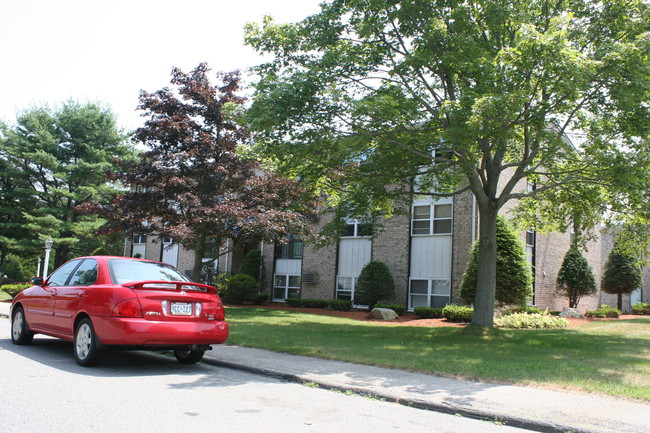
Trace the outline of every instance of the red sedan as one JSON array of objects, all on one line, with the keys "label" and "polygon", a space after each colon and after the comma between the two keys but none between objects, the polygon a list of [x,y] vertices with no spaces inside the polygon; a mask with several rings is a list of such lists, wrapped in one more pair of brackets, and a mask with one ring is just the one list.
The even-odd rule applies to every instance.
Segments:
[{"label": "red sedan", "polygon": [[44,281],[39,276],[32,279],[33,286],[20,292],[12,302],[12,340],[14,344],[29,344],[37,332],[73,342],[74,355],[77,362],[83,366],[97,365],[101,360],[104,351],[110,348],[172,350],[180,363],[191,364],[199,362],[210,345],[224,343],[229,335],[223,305],[214,287],[192,282],[177,269],[164,263],[124,257],[93,256],[74,259],[62,265]]}]

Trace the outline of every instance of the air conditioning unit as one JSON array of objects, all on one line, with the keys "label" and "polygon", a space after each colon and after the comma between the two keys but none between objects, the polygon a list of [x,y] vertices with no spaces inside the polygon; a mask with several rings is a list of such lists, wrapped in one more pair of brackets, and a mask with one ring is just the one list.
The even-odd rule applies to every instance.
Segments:
[{"label": "air conditioning unit", "polygon": [[306,273],[302,275],[302,282],[306,284],[314,284],[316,281],[316,275],[313,273]]}]

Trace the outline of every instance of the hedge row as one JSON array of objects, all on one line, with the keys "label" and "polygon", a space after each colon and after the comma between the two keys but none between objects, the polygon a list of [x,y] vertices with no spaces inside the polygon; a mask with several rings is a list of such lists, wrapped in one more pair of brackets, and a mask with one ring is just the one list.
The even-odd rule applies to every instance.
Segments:
[{"label": "hedge row", "polygon": [[568,325],[567,319],[550,315],[546,313],[516,313],[512,314],[502,315],[495,319],[495,325],[502,328],[526,329],[533,328],[562,328]]},{"label": "hedge row", "polygon": [[632,306],[632,314],[639,315],[650,315],[650,304],[641,302]]},{"label": "hedge row", "polygon": [[18,283],[16,284],[7,284],[0,286],[0,290],[1,290],[8,294],[13,298],[14,297],[21,291],[27,288],[32,286],[32,284],[30,283]]},{"label": "hedge row", "polygon": [[595,310],[591,311],[587,311],[585,314],[586,317],[597,318],[620,318],[621,311],[608,305],[601,305],[601,307]]}]

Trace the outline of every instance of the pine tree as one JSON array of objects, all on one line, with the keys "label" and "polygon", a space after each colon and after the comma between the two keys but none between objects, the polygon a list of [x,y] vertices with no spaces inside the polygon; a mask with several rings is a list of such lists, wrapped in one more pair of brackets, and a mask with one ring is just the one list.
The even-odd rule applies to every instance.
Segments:
[{"label": "pine tree", "polygon": [[642,274],[641,267],[636,259],[630,255],[621,251],[615,246],[610,252],[605,265],[601,288],[604,292],[617,295],[617,308],[622,311],[622,295],[631,293],[642,285]]},{"label": "pine tree", "polygon": [[371,261],[364,266],[360,273],[355,286],[355,303],[367,305],[371,308],[380,301],[388,301],[393,298],[395,290],[394,280],[388,268],[385,263],[377,261]]},{"label": "pine tree", "polygon": [[[532,293],[532,275],[530,267],[526,259],[525,250],[519,235],[502,215],[497,220],[497,231],[496,236],[497,240],[496,251],[497,256],[496,273],[496,290],[495,297],[498,304],[505,305],[523,305]],[[470,259],[460,285],[460,295],[466,303],[473,303],[475,298],[478,274],[478,242],[475,242],[470,254]]]},{"label": "pine tree", "polygon": [[593,271],[587,260],[577,248],[573,247],[567,251],[564,259],[557,277],[557,288],[559,292],[567,296],[570,308],[577,308],[579,302],[582,297],[597,293],[597,287]]}]

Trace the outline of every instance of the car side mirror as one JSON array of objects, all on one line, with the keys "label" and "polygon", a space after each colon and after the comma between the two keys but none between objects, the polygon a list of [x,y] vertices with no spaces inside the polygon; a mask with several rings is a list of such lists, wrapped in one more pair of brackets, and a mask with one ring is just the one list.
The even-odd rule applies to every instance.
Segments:
[{"label": "car side mirror", "polygon": [[37,286],[42,286],[44,282],[44,278],[42,277],[33,277],[30,279],[30,283]]}]

